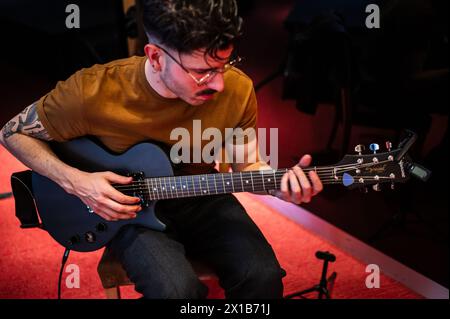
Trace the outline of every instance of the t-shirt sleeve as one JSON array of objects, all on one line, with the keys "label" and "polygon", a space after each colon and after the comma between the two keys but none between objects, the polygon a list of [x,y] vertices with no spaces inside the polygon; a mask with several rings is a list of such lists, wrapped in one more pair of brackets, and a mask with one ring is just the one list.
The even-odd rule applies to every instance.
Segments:
[{"label": "t-shirt sleeve", "polygon": [[82,70],[74,74],[66,80],[58,82],[54,89],[40,99],[37,104],[37,110],[39,118],[50,136],[57,142],[63,142],[78,137],[83,136],[88,134],[89,128],[86,117],[84,113],[85,108],[83,96],[82,74]]}]

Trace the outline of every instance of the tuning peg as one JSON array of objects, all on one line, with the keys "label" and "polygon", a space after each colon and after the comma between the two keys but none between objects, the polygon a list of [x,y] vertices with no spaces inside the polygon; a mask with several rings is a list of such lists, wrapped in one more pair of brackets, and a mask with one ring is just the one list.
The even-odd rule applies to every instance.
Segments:
[{"label": "tuning peg", "polygon": [[371,152],[372,150],[375,155],[376,153],[379,149],[380,148],[378,144],[374,143],[373,143],[369,145],[369,150],[370,148]]},{"label": "tuning peg", "polygon": [[365,149],[365,146],[361,144],[359,144],[355,146],[355,152],[359,153],[358,154],[358,155],[362,155],[362,151],[366,150]]},{"label": "tuning peg", "polygon": [[379,184],[375,184],[372,186],[373,190],[379,192],[377,191],[381,191],[381,188]]},{"label": "tuning peg", "polygon": [[392,148],[392,143],[390,141],[386,141],[385,143],[386,147],[386,149],[390,152]]}]

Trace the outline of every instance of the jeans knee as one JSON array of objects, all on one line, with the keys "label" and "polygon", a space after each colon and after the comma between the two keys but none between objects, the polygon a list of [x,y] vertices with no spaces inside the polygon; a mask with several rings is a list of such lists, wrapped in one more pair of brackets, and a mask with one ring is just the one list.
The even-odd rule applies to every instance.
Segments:
[{"label": "jeans knee", "polygon": [[275,265],[266,265],[259,267],[255,267],[250,270],[248,274],[248,278],[252,281],[255,288],[262,292],[265,292],[271,296],[271,298],[281,297],[282,291],[282,270],[279,266],[274,264]]},{"label": "jeans knee", "polygon": [[144,298],[161,299],[202,299],[207,297],[208,289],[197,277],[185,276],[179,276],[176,278],[172,278],[164,280],[152,281],[140,281],[136,283],[136,290],[143,294]]},{"label": "jeans knee", "polygon": [[226,291],[227,298],[272,298],[270,299],[282,298],[283,292],[282,274],[283,270],[279,267],[278,263],[272,264],[269,263],[260,265],[254,264],[250,267],[246,269],[241,269],[236,272],[233,277],[235,280],[233,285],[230,289],[225,289]]}]

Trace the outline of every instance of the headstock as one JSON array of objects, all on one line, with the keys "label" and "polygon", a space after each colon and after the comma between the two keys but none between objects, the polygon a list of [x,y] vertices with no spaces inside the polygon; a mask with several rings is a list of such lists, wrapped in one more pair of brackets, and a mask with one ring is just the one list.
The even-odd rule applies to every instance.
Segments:
[{"label": "headstock", "polygon": [[371,144],[369,148],[373,151],[367,154],[362,153],[364,149],[363,145],[358,145],[354,148],[357,154],[345,155],[343,159],[336,165],[336,175],[341,177],[343,185],[351,188],[372,186],[374,190],[380,191],[380,184],[389,183],[392,189],[396,183],[408,181],[409,177],[407,173],[407,163],[404,158],[396,160],[397,156],[400,152],[400,149],[390,150],[383,152],[378,152],[379,148],[379,144]]},{"label": "headstock", "polygon": [[392,143],[387,141],[385,145],[385,151],[380,152],[380,146],[374,143],[369,145],[369,152],[365,152],[365,145],[356,145],[355,150],[356,154],[347,155],[335,166],[335,178],[341,181],[343,185],[352,188],[372,186],[375,191],[381,191],[381,184],[389,184],[393,190],[395,183],[402,183],[407,181],[411,175],[425,181],[429,178],[431,172],[425,168],[415,163],[413,163],[407,154],[408,149],[412,146],[416,138],[415,133],[408,131],[409,135],[406,140],[402,141],[397,149],[392,149]]}]

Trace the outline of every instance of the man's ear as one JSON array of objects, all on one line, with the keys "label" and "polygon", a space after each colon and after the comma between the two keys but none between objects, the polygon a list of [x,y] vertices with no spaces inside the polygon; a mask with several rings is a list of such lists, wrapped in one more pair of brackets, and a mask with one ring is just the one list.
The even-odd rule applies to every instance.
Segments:
[{"label": "man's ear", "polygon": [[160,58],[161,60],[161,53],[160,55],[161,50],[156,46],[152,44],[146,44],[144,47],[144,51],[149,60],[149,62],[154,71],[160,71],[161,69],[161,63]]}]

